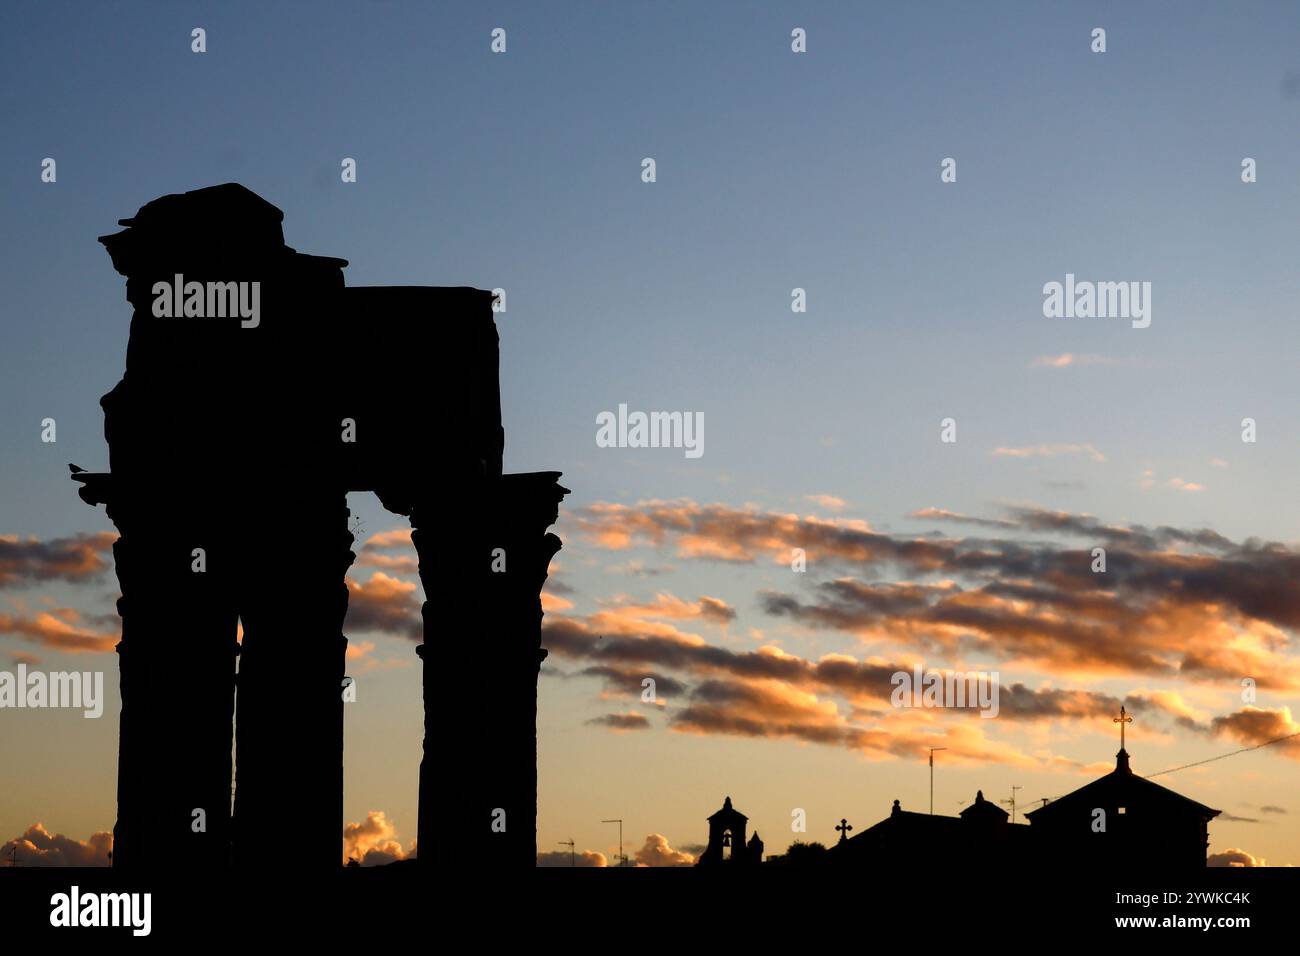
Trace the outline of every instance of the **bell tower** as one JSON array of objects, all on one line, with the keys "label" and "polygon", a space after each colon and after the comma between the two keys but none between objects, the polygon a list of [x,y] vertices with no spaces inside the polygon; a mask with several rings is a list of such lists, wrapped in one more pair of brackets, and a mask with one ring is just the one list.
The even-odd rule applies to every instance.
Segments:
[{"label": "bell tower", "polygon": [[756,838],[747,843],[746,834],[748,818],[734,808],[728,795],[721,809],[709,817],[709,834],[708,845],[697,861],[697,866],[710,866],[720,864],[745,864],[761,862],[763,843]]}]

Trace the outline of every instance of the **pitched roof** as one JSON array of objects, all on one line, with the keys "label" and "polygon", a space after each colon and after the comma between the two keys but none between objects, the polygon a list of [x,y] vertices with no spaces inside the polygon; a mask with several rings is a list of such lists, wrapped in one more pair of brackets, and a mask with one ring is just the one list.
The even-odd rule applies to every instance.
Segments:
[{"label": "pitched roof", "polygon": [[[856,855],[862,852],[871,852],[871,848],[897,841],[918,838],[929,841],[949,841],[950,845],[957,846],[964,840],[979,840],[995,833],[1004,834],[1013,849],[1031,837],[1031,826],[1021,823],[1007,824],[1008,814],[994,803],[985,800],[979,792],[975,801],[957,817],[903,810],[898,799],[894,801],[890,815],[857,834],[828,848],[830,853]],[[1005,828],[997,827],[1000,822]]]},{"label": "pitched roof", "polygon": [[716,818],[725,816],[747,820],[746,816],[733,808],[730,797],[727,796],[721,809],[710,815],[707,819],[711,821]]},{"label": "pitched roof", "polygon": [[978,790],[974,801],[969,805],[960,811],[959,815],[962,819],[970,821],[987,820],[991,822],[999,822],[1004,821],[1010,816],[1006,811],[984,798],[981,790]]},{"label": "pitched roof", "polygon": [[1035,824],[1050,823],[1060,816],[1073,814],[1081,808],[1091,809],[1100,806],[1159,806],[1162,811],[1195,815],[1208,820],[1223,812],[1209,807],[1133,773],[1129,766],[1127,751],[1121,750],[1117,755],[1117,765],[1114,771],[1044,806],[1024,814]]}]

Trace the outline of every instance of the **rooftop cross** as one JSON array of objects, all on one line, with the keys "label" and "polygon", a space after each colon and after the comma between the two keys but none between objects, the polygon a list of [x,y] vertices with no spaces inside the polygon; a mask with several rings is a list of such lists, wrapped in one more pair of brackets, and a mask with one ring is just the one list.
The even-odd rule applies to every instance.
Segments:
[{"label": "rooftop cross", "polygon": [[1119,717],[1112,718],[1112,722],[1120,724],[1121,736],[1121,751],[1125,750],[1125,724],[1133,721],[1133,719],[1126,711],[1122,704]]},{"label": "rooftop cross", "polygon": [[848,824],[846,819],[842,818],[839,825],[837,825],[834,829],[840,832],[840,843],[847,841],[847,832],[854,828]]}]

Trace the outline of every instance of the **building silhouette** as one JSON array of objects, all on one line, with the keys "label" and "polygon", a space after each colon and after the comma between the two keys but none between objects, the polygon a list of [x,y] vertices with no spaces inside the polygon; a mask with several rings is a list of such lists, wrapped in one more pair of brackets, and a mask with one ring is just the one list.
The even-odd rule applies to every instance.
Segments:
[{"label": "building silhouette", "polygon": [[460,865],[533,867],[536,841],[536,690],[542,650],[540,591],[561,541],[549,531],[565,493],[557,472],[505,475],[493,293],[471,288],[345,286],[345,260],[299,253],[284,243],[281,211],[241,185],[232,183],[158,198],[101,239],[134,307],[122,380],[102,400],[110,470],[74,473],[83,501],[104,506],[121,534],[113,551],[119,581],[121,714],[114,866],[131,868],[260,864],[268,822],[293,817],[300,866],[321,871],[342,865],[343,707],[347,610],[346,572],[354,559],[346,494],[372,490],[388,511],[409,518],[425,596],[418,650],[424,666],[424,755],[419,768],[419,861],[455,858]]},{"label": "building silhouette", "polygon": [[856,835],[843,840],[828,850],[827,862],[839,865],[874,865],[888,861],[925,861],[951,857],[1002,862],[1027,855],[1032,843],[1029,825],[1009,823],[1009,814],[996,804],[985,799],[982,791],[977,791],[975,799],[955,817],[904,810],[898,800],[894,800],[890,815]]},{"label": "building silhouette", "polygon": [[709,836],[707,847],[699,856],[695,866],[708,867],[727,864],[746,866],[762,863],[764,845],[757,832],[746,842],[747,817],[732,806],[731,798],[727,796],[722,807],[708,818]]},{"label": "building silhouette", "polygon": [[[1131,772],[1128,752],[1121,746],[1114,771],[1025,815],[1030,823],[1012,823],[1007,811],[977,791],[974,800],[955,816],[905,810],[896,798],[888,816],[851,837],[853,826],[843,819],[835,826],[840,840],[828,849],[819,844],[794,844],[786,854],[768,859],[772,866],[829,866],[879,870],[933,867],[937,861],[962,861],[988,868],[1022,867],[1026,872],[1071,870],[1088,871],[1141,867],[1186,870],[1206,867],[1209,821],[1221,813]],[[727,863],[762,863],[762,845],[756,834],[747,846],[744,841],[748,818],[734,808],[729,796],[721,809],[710,816],[708,845],[696,863],[704,868]]]},{"label": "building silhouette", "polygon": [[1156,862],[1178,869],[1205,867],[1209,843],[1208,824],[1220,812],[1133,773],[1126,749],[1119,750],[1115,771],[1027,814],[1042,852],[1067,857],[1087,867],[1103,868],[1136,860]]},{"label": "building silhouette", "polygon": [[1029,824],[1011,823],[1005,810],[984,798],[982,791],[956,817],[903,810],[897,799],[888,817],[829,849],[826,861],[838,865],[916,864],[952,856],[1006,866],[1028,864],[1047,868],[1104,869],[1122,865],[1193,869],[1206,867],[1209,820],[1221,813],[1131,772],[1128,751],[1121,747],[1114,771],[1026,814]]}]

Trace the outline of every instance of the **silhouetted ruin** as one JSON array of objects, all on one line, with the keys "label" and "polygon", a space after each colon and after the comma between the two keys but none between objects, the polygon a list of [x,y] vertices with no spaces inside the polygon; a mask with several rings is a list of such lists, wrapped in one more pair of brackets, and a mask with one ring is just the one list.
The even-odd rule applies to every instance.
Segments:
[{"label": "silhouetted ruin", "polygon": [[118,233],[101,237],[134,307],[124,377],[103,399],[110,471],[73,474],[85,502],[104,505],[121,534],[113,550],[121,589],[121,728],[114,866],[253,864],[262,858],[268,826],[291,816],[301,866],[322,870],[341,866],[346,572],[354,559],[346,493],[373,490],[386,509],[410,518],[426,600],[423,609],[424,753],[419,772],[419,861],[453,856],[461,865],[535,865],[537,676],[542,658],[540,591],[561,541],[549,531],[565,493],[557,472],[505,475],[493,293],[470,288],[344,286],[346,260],[301,254],[284,244],[281,211],[239,184],[226,184],[149,201]]}]

